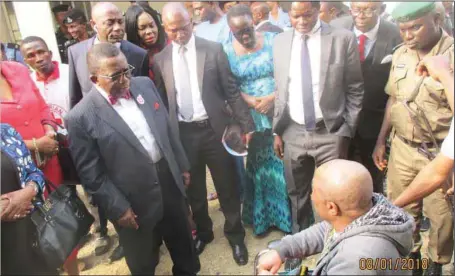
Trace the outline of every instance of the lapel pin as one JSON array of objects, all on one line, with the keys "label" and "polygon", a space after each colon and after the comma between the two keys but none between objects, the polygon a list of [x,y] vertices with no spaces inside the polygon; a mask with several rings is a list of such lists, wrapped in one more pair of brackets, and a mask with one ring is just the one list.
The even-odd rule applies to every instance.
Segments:
[{"label": "lapel pin", "polygon": [[139,94],[137,98],[137,102],[142,105],[146,102],[145,101],[141,94]]},{"label": "lapel pin", "polygon": [[158,102],[155,102],[154,106],[155,110],[158,110],[160,106]]}]

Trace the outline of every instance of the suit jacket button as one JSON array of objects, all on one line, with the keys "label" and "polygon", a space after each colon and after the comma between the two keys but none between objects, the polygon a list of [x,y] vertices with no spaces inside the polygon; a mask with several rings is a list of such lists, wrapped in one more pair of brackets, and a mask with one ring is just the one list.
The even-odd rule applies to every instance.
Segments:
[{"label": "suit jacket button", "polygon": [[29,124],[28,120],[27,122],[26,120],[24,123],[25,126],[28,126]]},{"label": "suit jacket button", "polygon": [[158,181],[155,181],[154,184],[157,185],[159,184]]}]

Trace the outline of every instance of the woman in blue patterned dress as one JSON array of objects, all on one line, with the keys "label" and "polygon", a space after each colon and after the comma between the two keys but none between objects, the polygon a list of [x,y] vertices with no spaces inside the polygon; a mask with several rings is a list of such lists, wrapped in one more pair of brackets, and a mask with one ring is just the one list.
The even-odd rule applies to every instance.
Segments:
[{"label": "woman in blue patterned dress", "polygon": [[271,130],[272,117],[267,114],[273,113],[273,107],[275,86],[273,70],[272,41],[275,34],[269,33],[255,33],[251,12],[247,5],[235,5],[228,13],[228,23],[233,35],[232,39],[223,45],[233,73],[236,78],[243,97],[250,107],[250,111],[255,123],[256,130],[249,145],[246,169],[246,183],[242,216],[245,224],[253,225],[255,235],[264,234],[269,228],[274,226],[285,232],[291,232],[291,214],[284,176],[284,167],[282,161],[274,155],[273,144],[273,134]]}]

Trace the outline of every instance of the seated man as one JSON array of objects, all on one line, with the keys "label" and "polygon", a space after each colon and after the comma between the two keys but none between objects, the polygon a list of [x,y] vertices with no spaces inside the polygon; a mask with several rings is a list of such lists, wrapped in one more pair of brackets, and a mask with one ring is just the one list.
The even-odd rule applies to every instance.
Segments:
[{"label": "seated man", "polygon": [[320,258],[312,275],[330,275],[334,274],[347,275],[367,274],[376,275],[406,274],[408,270],[402,270],[401,258],[408,255],[412,247],[412,234],[414,222],[413,218],[401,209],[393,205],[382,195],[373,193],[372,179],[367,169],[360,164],[352,161],[342,160],[332,160],[317,168],[313,181],[312,199],[315,210],[323,221],[294,235],[284,237],[278,246],[260,258],[258,264],[258,271],[264,275],[276,273],[286,258],[304,258],[321,252]]}]

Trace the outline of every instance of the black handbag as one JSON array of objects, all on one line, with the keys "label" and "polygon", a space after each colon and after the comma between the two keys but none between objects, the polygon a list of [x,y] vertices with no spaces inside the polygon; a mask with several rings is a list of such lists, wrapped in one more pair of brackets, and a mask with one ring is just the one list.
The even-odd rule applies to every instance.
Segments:
[{"label": "black handbag", "polygon": [[57,134],[56,139],[59,145],[59,150],[57,155],[62,170],[63,180],[64,184],[79,184],[80,180],[68,147],[68,135],[66,129],[61,125],[54,121],[50,120],[42,120],[41,123],[46,124],[52,126]]},{"label": "black handbag", "polygon": [[[46,181],[46,187],[51,195],[44,202],[40,200],[34,200],[35,211],[32,213],[31,218],[36,229],[33,246],[43,257],[47,265],[51,268],[60,268],[72,252],[77,246],[83,237],[87,235],[94,220],[93,216],[91,215],[82,201],[77,195],[75,186],[60,185],[57,189],[52,183]],[[48,188],[52,188],[53,192]]]}]

